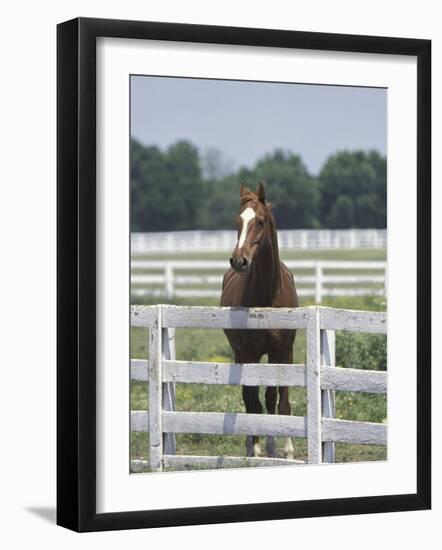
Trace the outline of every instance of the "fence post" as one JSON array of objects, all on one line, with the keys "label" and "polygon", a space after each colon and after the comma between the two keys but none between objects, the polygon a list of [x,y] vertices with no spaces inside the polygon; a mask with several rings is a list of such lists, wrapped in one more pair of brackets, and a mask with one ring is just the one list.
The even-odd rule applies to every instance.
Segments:
[{"label": "fence post", "polygon": [[[175,328],[162,328],[163,360],[175,359]],[[175,411],[175,383],[171,382],[162,383],[163,410],[168,411]],[[163,444],[164,454],[169,455],[176,455],[176,439],[174,433],[163,433]]]},{"label": "fence post", "polygon": [[358,242],[356,231],[357,230],[352,229],[349,234],[350,236],[350,248],[353,249],[357,248]]},{"label": "fence post", "polygon": [[155,471],[162,471],[162,465],[163,446],[162,427],[162,331],[162,313],[161,304],[157,308],[157,314],[149,331],[150,340],[149,367],[149,428],[150,446],[150,468]]},{"label": "fence post", "polygon": [[318,305],[322,302],[323,288],[323,268],[322,263],[318,261],[317,263],[316,261],[315,272],[315,301]]},{"label": "fence post", "polygon": [[306,371],[307,401],[307,426],[308,448],[308,463],[321,463],[322,458],[321,437],[321,400],[320,377],[320,337],[319,308],[313,306],[309,312],[306,334],[307,346]]},{"label": "fence post", "polygon": [[308,248],[308,234],[306,230],[301,230],[300,237],[301,235],[300,244],[300,248],[303,250],[307,250]]},{"label": "fence post", "polygon": [[[331,366],[335,366],[335,330],[330,330],[320,329],[321,353],[321,365]],[[322,417],[329,418],[335,418],[335,390],[321,390],[322,406]],[[323,462],[332,463],[335,461],[335,442],[322,442],[322,458]]]},{"label": "fence post", "polygon": [[173,297],[174,293],[174,270],[172,265],[170,262],[166,262],[165,267],[165,285],[166,295],[169,299]]}]

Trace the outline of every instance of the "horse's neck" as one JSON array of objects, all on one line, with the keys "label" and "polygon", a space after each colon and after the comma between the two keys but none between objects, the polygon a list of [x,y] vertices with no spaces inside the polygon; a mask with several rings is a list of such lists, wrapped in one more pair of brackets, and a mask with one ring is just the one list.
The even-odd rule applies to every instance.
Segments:
[{"label": "horse's neck", "polygon": [[280,286],[281,278],[281,272],[276,231],[272,223],[269,246],[264,247],[255,257],[254,264],[248,279],[246,292],[247,305],[261,307],[270,307]]}]

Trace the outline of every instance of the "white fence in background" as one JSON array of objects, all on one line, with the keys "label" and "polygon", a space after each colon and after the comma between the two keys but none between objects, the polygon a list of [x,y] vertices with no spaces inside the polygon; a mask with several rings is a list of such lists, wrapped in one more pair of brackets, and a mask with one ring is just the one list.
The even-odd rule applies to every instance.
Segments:
[{"label": "white fence in background", "polygon": [[[152,296],[172,298],[177,297],[220,297],[223,274],[229,267],[228,261],[154,260],[133,259],[131,265],[131,292],[133,296]],[[324,296],[356,296],[376,294],[386,295],[386,262],[380,261],[285,261],[286,266],[295,274],[295,282],[299,296],[314,296],[316,304],[320,304]]]},{"label": "white fence in background", "polygon": [[[161,232],[151,233],[131,233],[131,249],[132,255],[164,254],[173,253],[206,252],[229,251],[233,250],[237,239],[237,232],[232,230],[208,231],[192,231]],[[385,229],[348,229],[344,230],[278,230],[278,241],[280,250],[286,250],[339,249],[376,248],[386,248],[387,233]]]},{"label": "white fence in background", "polygon": [[[386,314],[379,312],[353,311],[313,306],[295,309],[195,307],[196,306],[131,306],[131,325],[149,330],[149,359],[131,359],[131,380],[149,383],[149,411],[131,411],[131,431],[149,432],[149,460],[131,460],[132,471],[141,471],[147,467],[158,472],[164,468],[185,469],[203,465],[207,467],[247,466],[306,464],[302,461],[277,458],[254,458],[219,456],[192,456],[176,454],[175,433],[191,433],[237,435],[258,435],[308,438],[308,463],[335,462],[334,443],[387,445],[387,424],[341,420],[335,418],[335,390],[377,393],[387,393],[387,372],[335,367],[335,330],[343,330],[360,333],[386,333]],[[195,328],[234,329],[306,329],[306,365],[248,364],[179,361],[175,359],[175,328]],[[175,399],[175,383],[281,386],[307,387],[307,417],[224,412],[176,412]]]}]

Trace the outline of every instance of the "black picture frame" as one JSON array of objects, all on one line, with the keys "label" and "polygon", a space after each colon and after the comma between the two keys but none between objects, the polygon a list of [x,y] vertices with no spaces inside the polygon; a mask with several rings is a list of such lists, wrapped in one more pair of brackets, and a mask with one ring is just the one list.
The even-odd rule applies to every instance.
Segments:
[{"label": "black picture frame", "polygon": [[[431,502],[431,234],[431,41],[417,39],[329,34],[324,33],[99,19],[79,18],[57,25],[57,179],[58,183],[57,212],[58,239],[57,248],[57,523],[76,532],[296,518],[430,509]],[[417,60],[417,320],[417,451],[417,493],[367,497],[154,510],[96,514],[96,503],[96,242],[96,37],[108,37],[286,48],[415,56]]]}]

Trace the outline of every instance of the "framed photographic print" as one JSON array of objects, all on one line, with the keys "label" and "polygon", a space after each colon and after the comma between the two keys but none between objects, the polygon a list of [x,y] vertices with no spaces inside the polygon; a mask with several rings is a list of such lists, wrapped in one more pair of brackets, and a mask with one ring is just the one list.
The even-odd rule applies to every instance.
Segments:
[{"label": "framed photographic print", "polygon": [[428,40],[81,18],[58,25],[58,242],[57,523],[76,532],[426,509],[431,505],[430,209],[431,45]]}]

